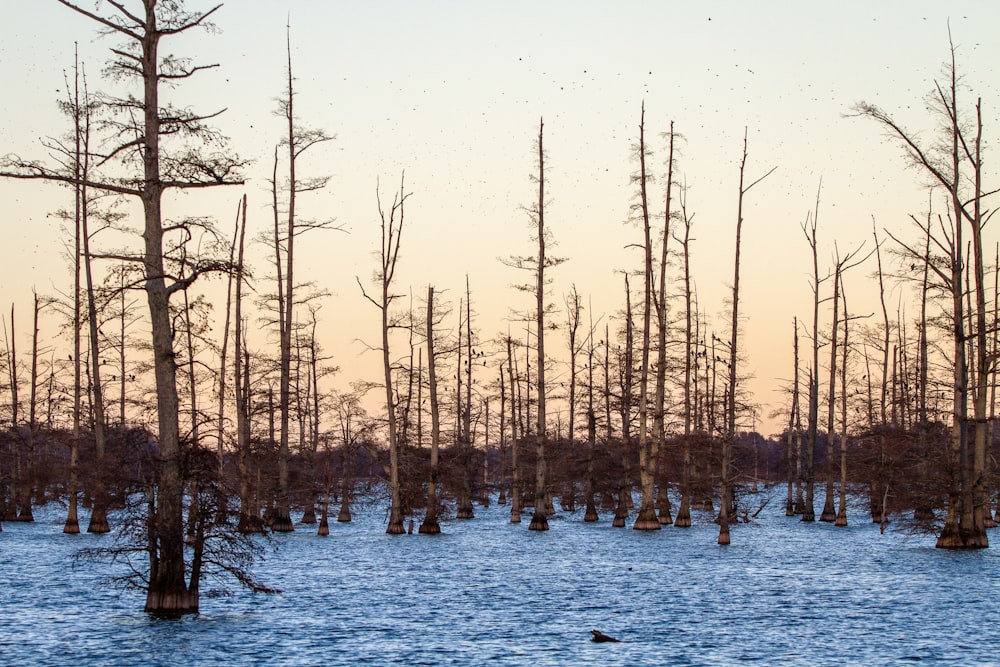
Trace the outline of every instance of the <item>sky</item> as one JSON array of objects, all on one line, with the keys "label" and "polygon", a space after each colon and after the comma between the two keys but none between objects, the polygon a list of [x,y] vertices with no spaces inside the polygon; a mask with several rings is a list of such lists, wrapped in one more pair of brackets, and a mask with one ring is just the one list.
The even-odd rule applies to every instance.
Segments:
[{"label": "sky", "polygon": [[[532,231],[523,208],[533,203],[534,140],[544,118],[547,159],[547,224],[564,263],[552,271],[551,300],[562,310],[563,296],[574,284],[596,320],[614,318],[624,303],[622,270],[641,268],[641,231],[630,215],[641,104],[645,104],[647,141],[654,152],[652,199],[661,209],[669,123],[679,135],[675,178],[687,185],[687,207],[694,216],[692,269],[702,310],[722,337],[728,337],[727,304],[732,278],[739,170],[744,134],[748,140],[747,180],[775,171],[749,192],[744,205],[741,287],[741,354],[765,434],[780,431],[787,399],[781,391],[792,374],[792,320],[811,314],[811,256],[801,228],[821,186],[818,223],[820,273],[832,266],[834,253],[873,247],[872,227],[913,235],[909,214],[924,216],[928,199],[924,175],[907,167],[901,148],[870,121],[849,116],[857,101],[875,102],[924,138],[936,128],[924,102],[948,55],[949,25],[969,105],[982,96],[987,151],[997,140],[1000,3],[991,2],[531,2],[343,2],[339,0],[228,0],[215,16],[218,34],[191,33],[165,49],[217,67],[170,92],[170,100],[208,113],[226,108],[216,124],[240,156],[251,161],[245,186],[176,196],[167,200],[167,215],[211,215],[228,231],[242,193],[249,197],[251,234],[270,225],[268,184],[272,155],[284,129],[274,110],[285,83],[287,25],[290,36],[298,113],[303,125],[323,129],[337,138],[310,151],[299,172],[331,178],[328,187],[299,201],[304,217],[334,218],[344,231],[313,233],[297,246],[297,274],[330,291],[322,306],[319,337],[342,369],[336,383],[380,378],[378,354],[365,351],[379,339],[379,316],[356,285],[371,279],[379,237],[376,186],[390,202],[404,172],[408,203],[397,287],[421,297],[432,283],[442,299],[457,303],[469,278],[477,327],[485,340],[506,332],[512,312],[532,309],[532,297],[511,288],[526,278],[500,260],[533,253]],[[115,88],[98,75],[116,38],[98,36],[93,24],[51,0],[4,0],[0,39],[0,153],[44,159],[40,138],[62,135],[68,127],[56,108],[77,41],[93,89]],[[45,294],[63,291],[71,278],[64,252],[65,235],[49,214],[72,203],[68,190],[34,183],[0,181],[0,306],[16,305],[19,323],[29,320],[32,287]],[[874,314],[878,303],[870,263],[852,270],[845,287],[851,311]],[[911,296],[896,288],[889,299],[915,312]],[[260,276],[266,274],[265,248],[252,249]],[[28,327],[19,324],[18,347],[28,349]],[[987,182],[996,182],[997,172],[987,152]],[[566,347],[559,332],[548,348]],[[189,0],[191,8],[208,8],[211,3]]]}]

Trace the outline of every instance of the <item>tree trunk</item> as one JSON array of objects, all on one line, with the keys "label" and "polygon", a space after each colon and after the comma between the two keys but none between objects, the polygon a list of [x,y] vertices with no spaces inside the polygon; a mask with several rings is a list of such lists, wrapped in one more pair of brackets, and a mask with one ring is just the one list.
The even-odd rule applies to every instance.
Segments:
[{"label": "tree trunk", "polygon": [[431,416],[431,435],[430,474],[427,493],[427,507],[424,518],[419,528],[419,534],[439,534],[441,530],[437,518],[437,498],[438,454],[440,438],[440,421],[436,369],[436,358],[434,346],[434,290],[433,286],[428,286],[427,299],[426,329],[427,335],[428,374]]},{"label": "tree trunk", "polygon": [[644,105],[643,105],[638,146],[640,166],[639,181],[640,201],[644,238],[644,275],[642,340],[639,391],[639,429],[638,436],[641,503],[633,528],[637,530],[657,530],[661,527],[655,511],[656,441],[649,437],[648,412],[649,406],[648,387],[649,362],[651,343],[651,318],[653,306],[653,271],[651,227],[647,196],[646,150],[644,138]]},{"label": "tree trunk", "polygon": [[513,367],[515,360],[512,350],[512,339],[509,332],[506,339],[507,353],[507,368],[508,382],[511,392],[510,435],[511,461],[511,506],[510,523],[521,523],[522,505],[522,496],[519,455],[518,431],[517,427],[518,421],[516,412],[517,404],[515,400],[515,376]]},{"label": "tree trunk", "polygon": [[545,298],[546,232],[544,224],[545,197],[544,190],[544,176],[543,123],[540,119],[538,139],[538,179],[539,193],[537,211],[537,225],[538,253],[536,271],[536,330],[537,364],[536,377],[538,392],[537,400],[536,451],[535,504],[529,530],[544,531],[549,529],[545,508],[546,490],[546,393],[544,339],[545,323]]}]

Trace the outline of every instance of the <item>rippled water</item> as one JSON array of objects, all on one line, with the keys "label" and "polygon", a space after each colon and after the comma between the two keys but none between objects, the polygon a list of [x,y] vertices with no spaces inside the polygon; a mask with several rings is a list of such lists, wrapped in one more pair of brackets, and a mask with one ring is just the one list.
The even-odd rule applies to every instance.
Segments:
[{"label": "rippled water", "polygon": [[[318,538],[312,525],[275,538],[280,549],[255,569],[265,583],[284,590],[279,596],[238,592],[234,597],[202,599],[202,614],[177,621],[155,620],[142,613],[143,596],[102,586],[106,566],[73,564],[72,553],[108,537],[62,535],[63,510],[55,505],[37,511],[34,524],[5,523],[0,538],[0,664],[13,665],[649,665],[1000,664],[999,552],[947,552],[934,549],[932,536],[908,537],[892,530],[883,535],[858,511],[847,528],[801,523],[772,502],[753,525],[735,526],[730,547],[716,546],[717,527],[704,518],[695,527],[646,533],[610,528],[610,514],[596,524],[583,524],[582,511],[554,517],[546,534],[527,531],[527,522],[511,526],[508,507],[476,508],[476,520],[444,522],[442,536],[385,536],[382,510],[358,511],[352,524],[331,524],[331,537]],[[618,644],[590,642],[592,627],[623,640]]]}]

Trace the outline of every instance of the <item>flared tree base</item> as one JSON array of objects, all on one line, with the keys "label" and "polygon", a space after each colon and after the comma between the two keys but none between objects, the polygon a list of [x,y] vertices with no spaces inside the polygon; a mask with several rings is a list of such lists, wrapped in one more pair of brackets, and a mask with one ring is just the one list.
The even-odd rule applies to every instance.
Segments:
[{"label": "flared tree base", "polygon": [[274,532],[290,532],[294,531],[294,527],[287,509],[279,508],[276,507],[272,518],[271,529]]},{"label": "flared tree base", "polygon": [[110,532],[110,528],[106,512],[103,508],[99,509],[95,506],[90,519],[87,530],[88,533],[103,534]]},{"label": "flared tree base", "polygon": [[511,511],[510,523],[515,524],[521,523],[521,511]]},{"label": "flared tree base", "polygon": [[185,615],[198,613],[199,609],[198,594],[190,592],[182,587],[179,591],[159,592],[152,590],[148,591],[145,607],[146,612],[160,618],[178,618]]},{"label": "flared tree base", "polygon": [[824,508],[819,518],[819,521],[824,522],[834,522],[836,518],[836,512],[831,502],[830,504],[824,506]]},{"label": "flared tree base", "polygon": [[691,527],[690,500],[686,494],[682,495],[680,504],[677,515],[674,520],[673,527],[686,528]]},{"label": "flared tree base", "polygon": [[661,487],[658,492],[657,504],[657,514],[660,525],[670,525],[673,523],[672,508],[667,491]]},{"label": "flared tree base", "polygon": [[960,549],[965,548],[960,532],[957,525],[953,523],[946,523],[943,528],[941,533],[937,539],[936,544],[936,548],[949,549]]},{"label": "flared tree base", "polygon": [[352,521],[352,516],[350,510],[345,507],[342,507],[339,512],[337,519],[338,522],[343,523],[347,523]]},{"label": "flared tree base", "polygon": [[330,531],[329,526],[328,518],[324,515],[319,522],[317,533],[318,536],[329,536]]},{"label": "flared tree base", "polygon": [[650,507],[641,509],[633,525],[634,530],[648,531],[659,530],[662,528],[654,510]]},{"label": "flared tree base", "polygon": [[727,546],[731,544],[730,532],[727,525],[720,526],[720,530],[718,538],[717,543],[722,546]]},{"label": "flared tree base", "polygon": [[301,524],[313,525],[317,523],[317,518],[314,506],[308,505],[300,521]]},{"label": "flared tree base", "polygon": [[63,532],[65,534],[80,534],[80,528],[79,523],[77,519],[73,518],[74,519],[67,519],[64,525]]},{"label": "flared tree base", "polygon": [[471,504],[467,505],[464,505],[458,508],[456,514],[456,519],[474,519],[474,513],[473,508]]},{"label": "flared tree base", "polygon": [[533,515],[529,526],[529,530],[538,531],[547,531],[549,528],[547,518],[544,512],[536,511]]},{"label": "flared tree base", "polygon": [[427,519],[426,517],[419,527],[418,532],[419,534],[436,535],[441,533],[441,529],[438,522],[435,518]]},{"label": "flared tree base", "polygon": [[593,496],[590,496],[586,503],[586,508],[584,518],[584,522],[594,522],[598,521],[599,517],[594,500]]},{"label": "flared tree base", "polygon": [[398,535],[405,534],[406,531],[402,519],[390,522],[387,528],[386,533],[392,535]]},{"label": "flared tree base", "polygon": [[963,541],[966,549],[984,549],[989,547],[989,543],[987,535],[981,531],[963,531]]},{"label": "flared tree base", "polygon": [[838,513],[834,523],[835,526],[840,527],[844,527],[848,526],[848,521],[846,513],[842,508]]}]

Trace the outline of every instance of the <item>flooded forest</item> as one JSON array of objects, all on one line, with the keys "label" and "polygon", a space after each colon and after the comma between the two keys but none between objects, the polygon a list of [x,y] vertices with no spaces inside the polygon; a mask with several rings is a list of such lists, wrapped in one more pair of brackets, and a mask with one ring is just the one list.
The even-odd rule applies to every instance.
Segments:
[{"label": "flooded forest", "polygon": [[[94,596],[110,582],[131,591],[124,600],[158,619],[197,615],[217,584],[237,598],[310,596],[301,573],[333,543],[342,555],[329,568],[399,573],[412,565],[421,577],[463,577],[456,563],[430,564],[449,548],[469,565],[500,550],[562,591],[560,561],[585,574],[566,600],[598,595],[601,571],[614,578],[654,567],[656,550],[637,555],[654,533],[671,542],[672,558],[730,559],[726,550],[815,543],[847,562],[891,563],[878,545],[938,547],[919,556],[977,577],[969,562],[942,559],[987,548],[1000,515],[997,361],[1000,357],[1000,246],[989,232],[997,195],[996,172],[986,169],[988,102],[963,85],[960,51],[945,41],[942,74],[925,76],[927,126],[934,132],[912,132],[875,98],[850,107],[859,132],[875,130],[898,148],[898,161],[881,165],[929,186],[902,234],[873,222],[869,240],[822,250],[838,229],[827,221],[821,178],[797,233],[811,264],[809,310],[789,314],[785,377],[781,408],[767,415],[752,391],[742,328],[748,315],[741,287],[741,238],[748,208],[778,168],[745,129],[732,157],[729,228],[736,253],[713,258],[728,290],[722,303],[703,303],[692,275],[697,245],[678,126],[650,127],[644,102],[627,121],[632,158],[630,222],[618,232],[635,263],[612,277],[622,295],[615,312],[597,313],[576,286],[549,223],[550,183],[559,179],[546,143],[553,120],[538,112],[524,134],[525,173],[533,194],[507,233],[512,251],[497,260],[516,276],[509,297],[515,308],[502,331],[480,328],[475,274],[464,276],[464,291],[441,290],[411,270],[396,270],[416,232],[406,210],[412,194],[404,170],[380,180],[370,230],[377,251],[354,284],[325,285],[308,278],[297,253],[343,231],[335,217],[314,217],[302,203],[329,183],[307,158],[336,137],[298,112],[294,30],[288,30],[284,81],[271,82],[282,136],[259,137],[273,152],[267,206],[247,203],[244,160],[215,127],[217,112],[173,104],[171,97],[217,65],[174,50],[226,23],[227,12],[201,1],[59,2],[58,11],[75,13],[93,31],[106,31],[107,63],[69,63],[55,99],[65,122],[30,155],[3,154],[0,176],[22,189],[48,188],[52,213],[71,235],[64,284],[34,295],[31,311],[4,309],[0,388],[0,555],[11,572],[36,562],[46,543],[85,575]],[[352,378],[339,368],[349,353],[323,345],[325,327],[351,327],[354,316],[377,324],[378,340],[367,340],[373,372]],[[235,206],[231,220],[172,211],[179,192],[187,209],[202,196],[223,196]],[[330,290],[360,292],[367,310],[344,318],[322,308]],[[551,657],[555,664],[603,664],[601,656]],[[496,601],[475,598],[451,620]],[[861,274],[867,295],[857,294],[844,277]],[[29,522],[39,543],[16,542]],[[250,245],[265,249],[266,261],[250,262]],[[274,550],[299,554],[296,562],[275,561]],[[578,561],[608,548],[608,562]],[[510,637],[484,643],[502,654]],[[767,552],[756,573],[769,580]]]}]

